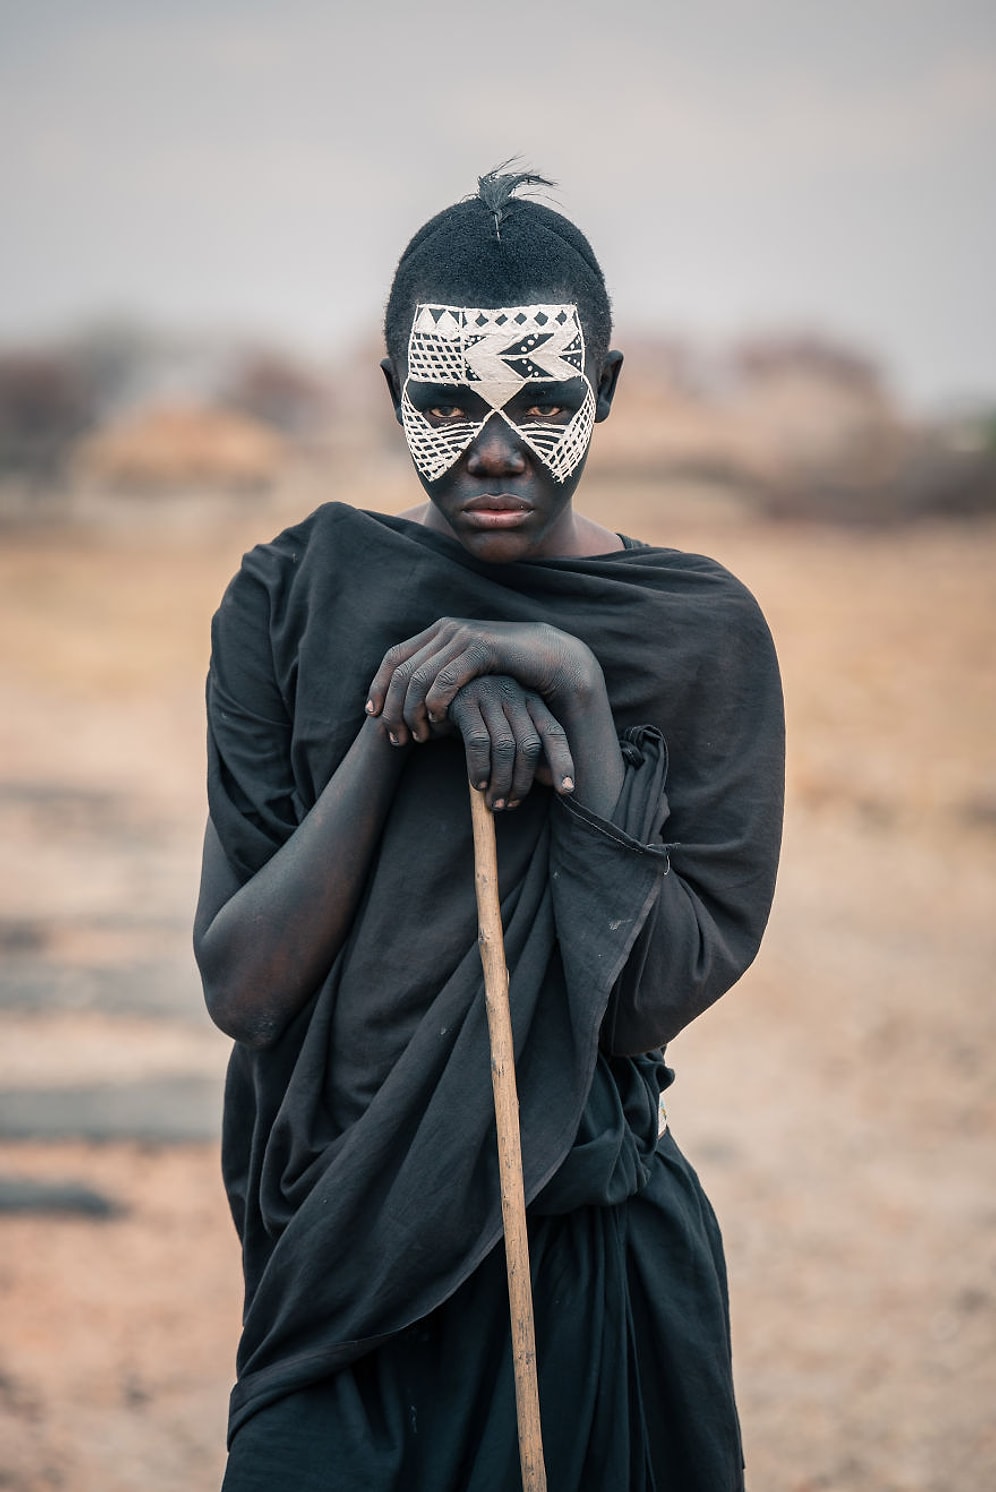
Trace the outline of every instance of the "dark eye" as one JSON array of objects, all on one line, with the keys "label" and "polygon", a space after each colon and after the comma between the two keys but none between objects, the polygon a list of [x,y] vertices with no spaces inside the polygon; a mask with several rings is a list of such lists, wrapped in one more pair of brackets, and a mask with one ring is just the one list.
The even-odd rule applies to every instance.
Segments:
[{"label": "dark eye", "polygon": [[556,403],[535,403],[524,411],[526,418],[554,420],[562,416],[565,412],[564,406]]},{"label": "dark eye", "polygon": [[466,417],[465,410],[458,404],[439,404],[429,408],[426,412],[429,417],[440,422],[450,422]]}]

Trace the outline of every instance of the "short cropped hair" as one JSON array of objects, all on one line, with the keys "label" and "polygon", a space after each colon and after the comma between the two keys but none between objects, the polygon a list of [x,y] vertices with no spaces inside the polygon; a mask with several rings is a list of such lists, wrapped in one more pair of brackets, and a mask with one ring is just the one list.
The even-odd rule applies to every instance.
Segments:
[{"label": "short cropped hair", "polygon": [[603,272],[585,235],[565,216],[533,200],[516,195],[523,186],[554,184],[531,172],[503,173],[501,167],[478,180],[478,193],[439,212],[414,235],[399,260],[387,304],[384,331],[388,354],[397,358],[405,353],[415,305],[428,302],[491,308],[556,300],[577,304],[589,347],[598,359],[607,353],[612,328],[610,303]]}]

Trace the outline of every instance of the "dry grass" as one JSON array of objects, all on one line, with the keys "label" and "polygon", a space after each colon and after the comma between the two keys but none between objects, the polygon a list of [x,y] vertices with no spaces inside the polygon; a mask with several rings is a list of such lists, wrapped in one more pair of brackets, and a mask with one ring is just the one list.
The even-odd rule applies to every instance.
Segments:
[{"label": "dry grass", "polygon": [[[716,555],[751,585],[768,614],[784,666],[790,739],[789,804],[784,869],[768,941],[742,986],[674,1044],[673,1127],[702,1172],[724,1225],[730,1260],[738,1367],[751,1488],[759,1492],[986,1492],[996,1484],[993,1198],[993,892],[996,880],[995,682],[993,620],[996,527],[991,522],[862,534],[751,524],[712,494],[592,490],[587,509],[624,532]],[[258,506],[240,516],[230,503],[210,523],[165,521],[5,536],[0,561],[0,740],[4,783],[80,793],[110,794],[104,847],[11,800],[0,854],[5,906],[26,925],[47,929],[57,959],[112,958],[110,921],[135,888],[132,833],[154,835],[157,867],[145,887],[165,941],[185,940],[202,814],[200,698],[209,615],[243,548],[284,521]],[[211,1149],[29,1144],[2,1147],[0,1171],[86,1177],[131,1207],[109,1222],[3,1219],[0,1276],[0,1484],[21,1490],[70,1487],[76,1492],[169,1492],[216,1485],[237,1324],[237,1256]],[[85,1071],[211,1070],[219,1052],[209,1029],[148,1019],[146,1055],[140,1018],[66,1012],[0,1012],[4,1080],[66,1080]]]}]

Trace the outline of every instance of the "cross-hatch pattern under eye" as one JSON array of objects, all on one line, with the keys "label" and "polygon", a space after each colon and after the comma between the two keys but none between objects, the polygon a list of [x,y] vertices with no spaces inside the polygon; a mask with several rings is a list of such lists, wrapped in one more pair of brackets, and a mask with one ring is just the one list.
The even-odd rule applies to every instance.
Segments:
[{"label": "cross-hatch pattern under eye", "polygon": [[[408,370],[401,401],[403,427],[416,467],[429,482],[436,479],[458,460],[495,414],[502,417],[561,483],[574,471],[586,453],[595,420],[596,404],[594,391],[584,372],[586,343],[575,304],[539,305],[491,309],[460,307],[427,303],[416,306],[408,347]],[[585,388],[583,402],[565,427],[540,420],[514,421],[504,410],[509,401],[528,386],[559,383],[581,377]],[[465,419],[434,426],[413,404],[407,391],[411,382],[468,388],[492,407],[482,420]]]}]

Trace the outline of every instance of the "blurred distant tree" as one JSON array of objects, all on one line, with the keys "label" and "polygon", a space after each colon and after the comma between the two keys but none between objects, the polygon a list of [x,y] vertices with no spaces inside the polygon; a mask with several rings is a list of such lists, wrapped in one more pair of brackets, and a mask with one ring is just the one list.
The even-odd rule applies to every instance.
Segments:
[{"label": "blurred distant tree", "polygon": [[256,349],[243,356],[222,391],[221,402],[274,428],[286,435],[302,437],[315,433],[329,418],[332,401],[328,382],[306,367],[282,354],[266,349]]},{"label": "blurred distant tree", "polygon": [[95,389],[74,356],[60,350],[0,351],[0,474],[22,474],[39,483],[54,481],[62,475],[68,451],[77,437],[93,425],[96,414]]},{"label": "blurred distant tree", "polygon": [[144,393],[151,367],[162,355],[163,338],[139,324],[123,319],[105,319],[90,324],[77,332],[67,344],[67,351],[90,389],[100,419],[105,418],[123,404],[127,404]]},{"label": "blurred distant tree", "polygon": [[989,411],[981,422],[982,434],[984,447],[990,452],[996,454],[996,410]]},{"label": "blurred distant tree", "polygon": [[778,335],[772,334],[744,339],[734,347],[731,360],[736,371],[745,380],[758,380],[801,373],[863,391],[869,395],[878,395],[883,389],[882,371],[876,361],[862,352],[815,333],[801,332]]}]

